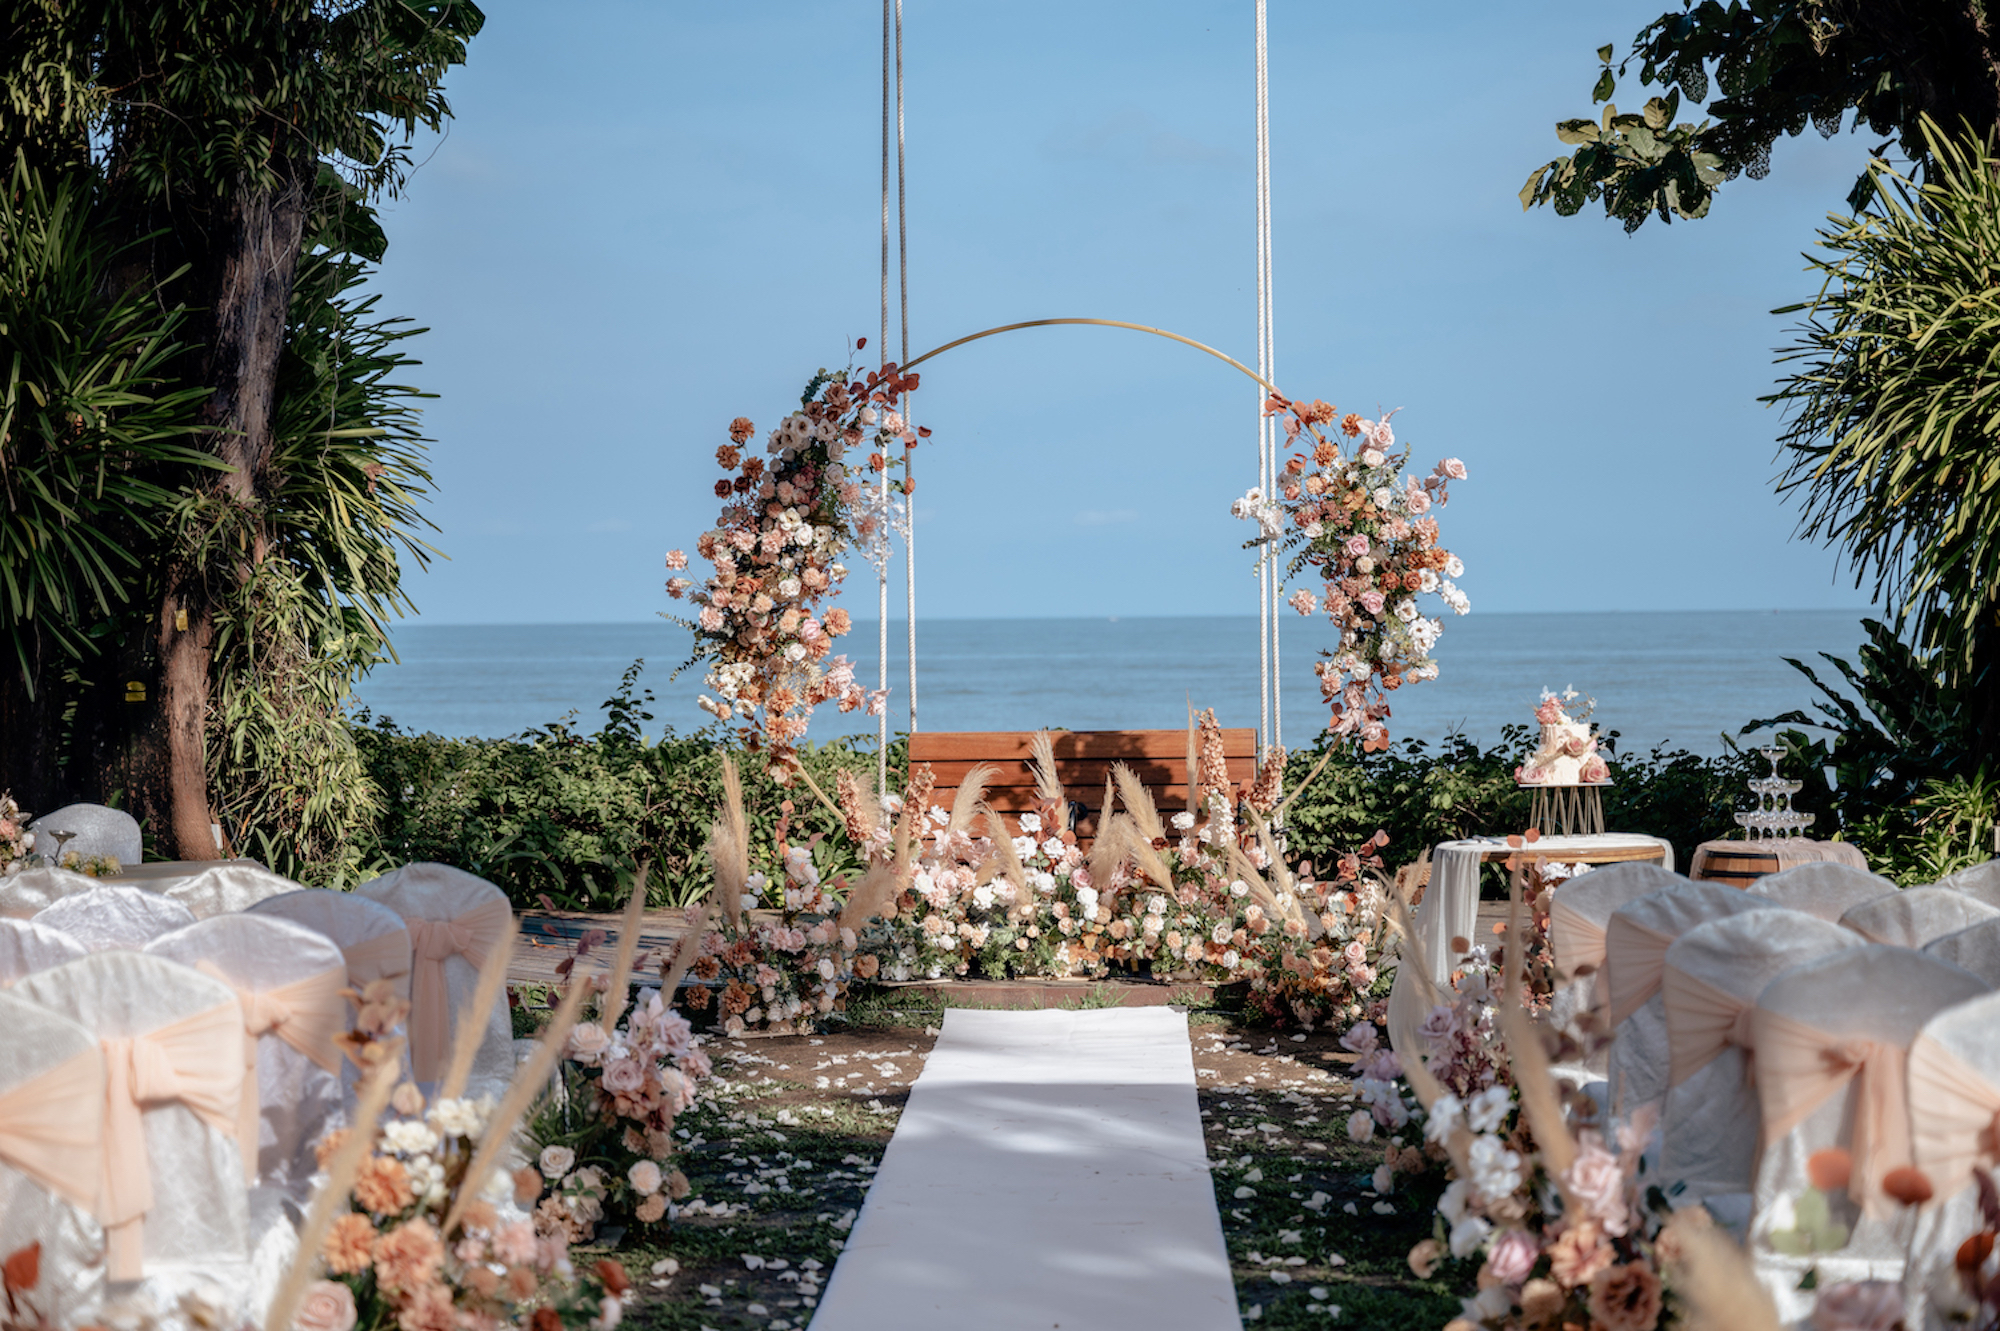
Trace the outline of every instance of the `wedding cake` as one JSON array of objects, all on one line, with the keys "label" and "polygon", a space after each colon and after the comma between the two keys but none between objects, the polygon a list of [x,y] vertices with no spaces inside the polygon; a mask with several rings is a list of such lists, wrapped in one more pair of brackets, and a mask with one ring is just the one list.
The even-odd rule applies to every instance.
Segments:
[{"label": "wedding cake", "polygon": [[[1572,689],[1560,695],[1545,691],[1534,715],[1541,726],[1539,746],[1514,773],[1520,785],[1554,787],[1609,784],[1610,778],[1607,766],[1597,751],[1597,741],[1587,720],[1572,717],[1565,706],[1578,696]],[[1587,718],[1590,704],[1587,699],[1581,715]]]}]

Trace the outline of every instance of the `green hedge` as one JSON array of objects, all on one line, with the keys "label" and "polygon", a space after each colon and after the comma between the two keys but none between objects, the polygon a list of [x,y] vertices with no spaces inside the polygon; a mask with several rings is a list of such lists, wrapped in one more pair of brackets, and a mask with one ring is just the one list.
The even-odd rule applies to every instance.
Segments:
[{"label": "green hedge", "polygon": [[[650,861],[649,896],[655,905],[683,904],[709,882],[704,845],[721,796],[719,759],[729,738],[717,726],[686,735],[646,736],[648,694],[635,695],[636,667],[604,707],[605,721],[591,734],[570,719],[504,739],[459,739],[413,734],[363,714],[356,726],[356,746],[381,797],[382,821],[361,836],[375,866],[431,859],[467,868],[501,885],[520,904],[610,910],[622,901],[638,863]],[[1461,836],[1515,832],[1527,826],[1531,797],[1511,777],[1532,739],[1526,727],[1509,727],[1490,749],[1456,735],[1436,746],[1408,739],[1372,755],[1341,745],[1292,807],[1289,839],[1295,852],[1324,864],[1382,830],[1390,837],[1383,856],[1391,866],[1409,862],[1426,846]],[[1747,801],[1743,783],[1764,767],[1753,753],[1710,758],[1657,748],[1643,755],[1619,755],[1615,733],[1605,737],[1616,783],[1604,793],[1607,826],[1666,837],[1684,870],[1697,843],[1735,829],[1730,813]],[[802,783],[787,792],[761,777],[754,754],[741,762],[758,869],[776,876],[775,834],[788,798],[793,804],[787,837],[793,845],[811,841],[823,877],[857,869],[859,860],[836,819]],[[850,737],[807,748],[806,767],[829,795],[841,768],[874,775],[874,738]],[[1327,735],[1293,757],[1292,780],[1303,780],[1326,753]],[[906,774],[904,741],[897,739],[890,752],[891,782],[899,787]]]}]

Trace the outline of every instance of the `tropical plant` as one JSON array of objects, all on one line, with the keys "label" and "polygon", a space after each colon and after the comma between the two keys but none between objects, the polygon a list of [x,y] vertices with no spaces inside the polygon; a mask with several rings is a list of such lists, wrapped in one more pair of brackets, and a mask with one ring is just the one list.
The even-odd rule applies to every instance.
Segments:
[{"label": "tropical plant", "polygon": [[134,290],[107,302],[101,294],[126,251],[88,223],[92,194],[86,182],[64,177],[50,183],[17,154],[0,205],[0,549],[0,623],[12,646],[0,669],[0,769],[29,807],[41,807],[56,763],[64,704],[61,677],[95,649],[106,622],[145,596],[148,582],[133,548],[170,527],[176,492],[158,479],[161,469],[214,465],[193,440],[192,409],[205,392],[174,384],[172,371],[185,318]]},{"label": "tropical plant", "polygon": [[[1615,45],[1600,46],[1592,102],[1606,104],[1602,115],[1558,122],[1557,137],[1575,150],[1534,169],[1519,195],[1524,209],[1547,203],[1567,217],[1595,200],[1630,232],[1655,215],[1663,222],[1706,216],[1719,185],[1741,173],[1760,180],[1769,172],[1772,147],[1781,136],[1798,136],[1810,123],[1826,138],[1838,133],[1851,110],[1853,127],[1896,142],[1911,160],[1927,165],[1932,148],[1922,121],[1967,125],[1982,138],[2000,121],[2000,48],[1984,0],[1955,0],[1931,5],[1889,5],[1827,0],[1683,0],[1682,10],[1664,13],[1638,31],[1625,58],[1614,61]],[[1611,98],[1636,61],[1641,84],[1662,89],[1638,114],[1620,114]],[[1861,209],[1875,186],[1872,175],[1864,171],[1849,198],[1850,208]],[[1683,104],[1705,108],[1701,123],[1676,120]],[[1891,145],[1887,141],[1872,151],[1879,158]]]},{"label": "tropical plant", "polygon": [[[1780,491],[1796,496],[1804,511],[1804,533],[1842,548],[1860,581],[1904,621],[1904,631],[1944,680],[1969,682],[1982,719],[2000,718],[2000,675],[1994,616],[2000,609],[2000,462],[1995,462],[2000,428],[1991,406],[2000,343],[2000,292],[1991,263],[2000,239],[2000,186],[1994,159],[1980,142],[1949,139],[1927,124],[1933,166],[1921,188],[1883,166],[1875,203],[1853,217],[1834,219],[1820,234],[1821,253],[1811,258],[1824,283],[1815,299],[1780,311],[1806,313],[1795,343],[1780,354],[1794,368],[1770,399],[1789,410],[1783,441],[1788,460]],[[1966,734],[1975,752],[1991,756],[2000,740],[1976,726]]]},{"label": "tropical plant", "polygon": [[135,549],[151,576],[151,604],[118,631],[124,679],[150,684],[143,700],[113,702],[102,687],[85,687],[74,699],[100,796],[120,786],[162,851],[188,857],[212,856],[207,722],[214,699],[212,665],[229,606],[285,537],[273,515],[293,481],[281,464],[284,434],[274,411],[301,260],[317,246],[346,252],[373,221],[326,225],[399,188],[407,173],[407,145],[419,126],[437,130],[451,113],[440,85],[484,20],[466,0],[216,1],[166,5],[119,0],[11,0],[0,8],[0,141],[63,173],[104,183],[95,224],[113,237],[146,238],[113,283],[185,308],[185,352],[172,367],[180,383],[202,390],[199,440],[215,464],[161,473],[160,484],[189,493],[196,531],[220,539],[189,542],[178,529]]}]

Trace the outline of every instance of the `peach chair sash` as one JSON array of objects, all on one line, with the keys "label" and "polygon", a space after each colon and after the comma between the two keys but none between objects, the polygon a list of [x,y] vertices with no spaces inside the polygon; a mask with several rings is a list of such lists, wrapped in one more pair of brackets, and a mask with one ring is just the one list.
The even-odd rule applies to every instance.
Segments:
[{"label": "peach chair sash", "polygon": [[1755,1070],[1751,1061],[1754,1045],[1752,1018],[1757,1005],[1672,965],[1662,969],[1662,987],[1670,1045],[1670,1085],[1679,1086],[1731,1045],[1743,1051],[1745,1079],[1750,1080]]},{"label": "peach chair sash", "polygon": [[1932,1179],[1938,1200],[1945,1200],[1972,1182],[1975,1170],[2000,1165],[2000,1089],[1930,1035],[1920,1033],[1910,1045],[1907,1074],[1912,1107],[1912,1153],[1914,1164]]},{"label": "peach chair sash", "polygon": [[450,1039],[449,1000],[445,964],[452,956],[460,956],[476,969],[483,966],[491,948],[497,944],[511,918],[511,906],[504,897],[495,896],[450,919],[407,918],[412,952],[413,971],[410,1024],[411,1056],[418,1081],[435,1081],[442,1073]]},{"label": "peach chair sash", "polygon": [[1611,1024],[1614,1029],[1641,1008],[1660,989],[1666,951],[1678,935],[1649,927],[1621,914],[1614,917],[1606,931],[1606,965],[1609,972],[1609,1007]]},{"label": "peach chair sash", "polygon": [[1766,1008],[1757,1009],[1752,1020],[1764,1141],[1775,1143],[1852,1082],[1858,1082],[1848,1147],[1852,1165],[1849,1194],[1868,1214],[1880,1216],[1891,1211],[1880,1184],[1888,1171],[1911,1163],[1909,1098],[1905,1076],[1908,1052],[1896,1044],[1834,1035]]},{"label": "peach chair sash", "polygon": [[386,933],[341,945],[350,984],[358,990],[374,980],[404,981],[411,973],[411,936],[407,928],[399,931]]},{"label": "peach chair sash", "polygon": [[1558,892],[1551,907],[1549,921],[1550,941],[1558,969],[1564,977],[1573,977],[1582,969],[1602,970],[1606,955],[1605,927],[1588,917]]},{"label": "peach chair sash", "polygon": [[288,984],[260,991],[244,988],[212,961],[202,960],[194,967],[234,989],[242,1015],[243,1085],[234,1129],[242,1155],[247,1183],[256,1183],[261,1107],[258,1070],[260,1038],[267,1034],[276,1036],[327,1071],[339,1072],[341,1051],[334,1039],[347,1028],[348,1004],[343,995],[347,977],[345,968],[335,968]]},{"label": "peach chair sash", "polygon": [[117,1282],[142,1276],[144,1215],[153,1207],[154,1193],[143,1115],[149,1107],[179,1102],[219,1132],[235,1135],[242,1091],[241,1009],[231,1001],[139,1035],[102,1039],[105,1073],[102,1174],[95,1211],[106,1232],[109,1279]]},{"label": "peach chair sash", "polygon": [[0,1094],[0,1160],[80,1208],[94,1208],[102,1185],[105,1078],[105,1061],[102,1049],[93,1047]]}]

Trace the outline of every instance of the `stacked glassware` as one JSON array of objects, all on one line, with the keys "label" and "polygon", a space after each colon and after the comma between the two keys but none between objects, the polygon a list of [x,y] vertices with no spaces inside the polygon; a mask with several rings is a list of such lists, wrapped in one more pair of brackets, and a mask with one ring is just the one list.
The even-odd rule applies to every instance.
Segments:
[{"label": "stacked glassware", "polygon": [[1766,748],[1758,750],[1771,764],[1771,775],[1747,782],[1757,801],[1756,808],[1735,814],[1735,818],[1751,838],[1774,838],[1801,835],[1815,820],[1815,815],[1791,809],[1791,798],[1804,787],[1802,782],[1784,779],[1778,772],[1778,762],[1787,752],[1781,748]]}]

